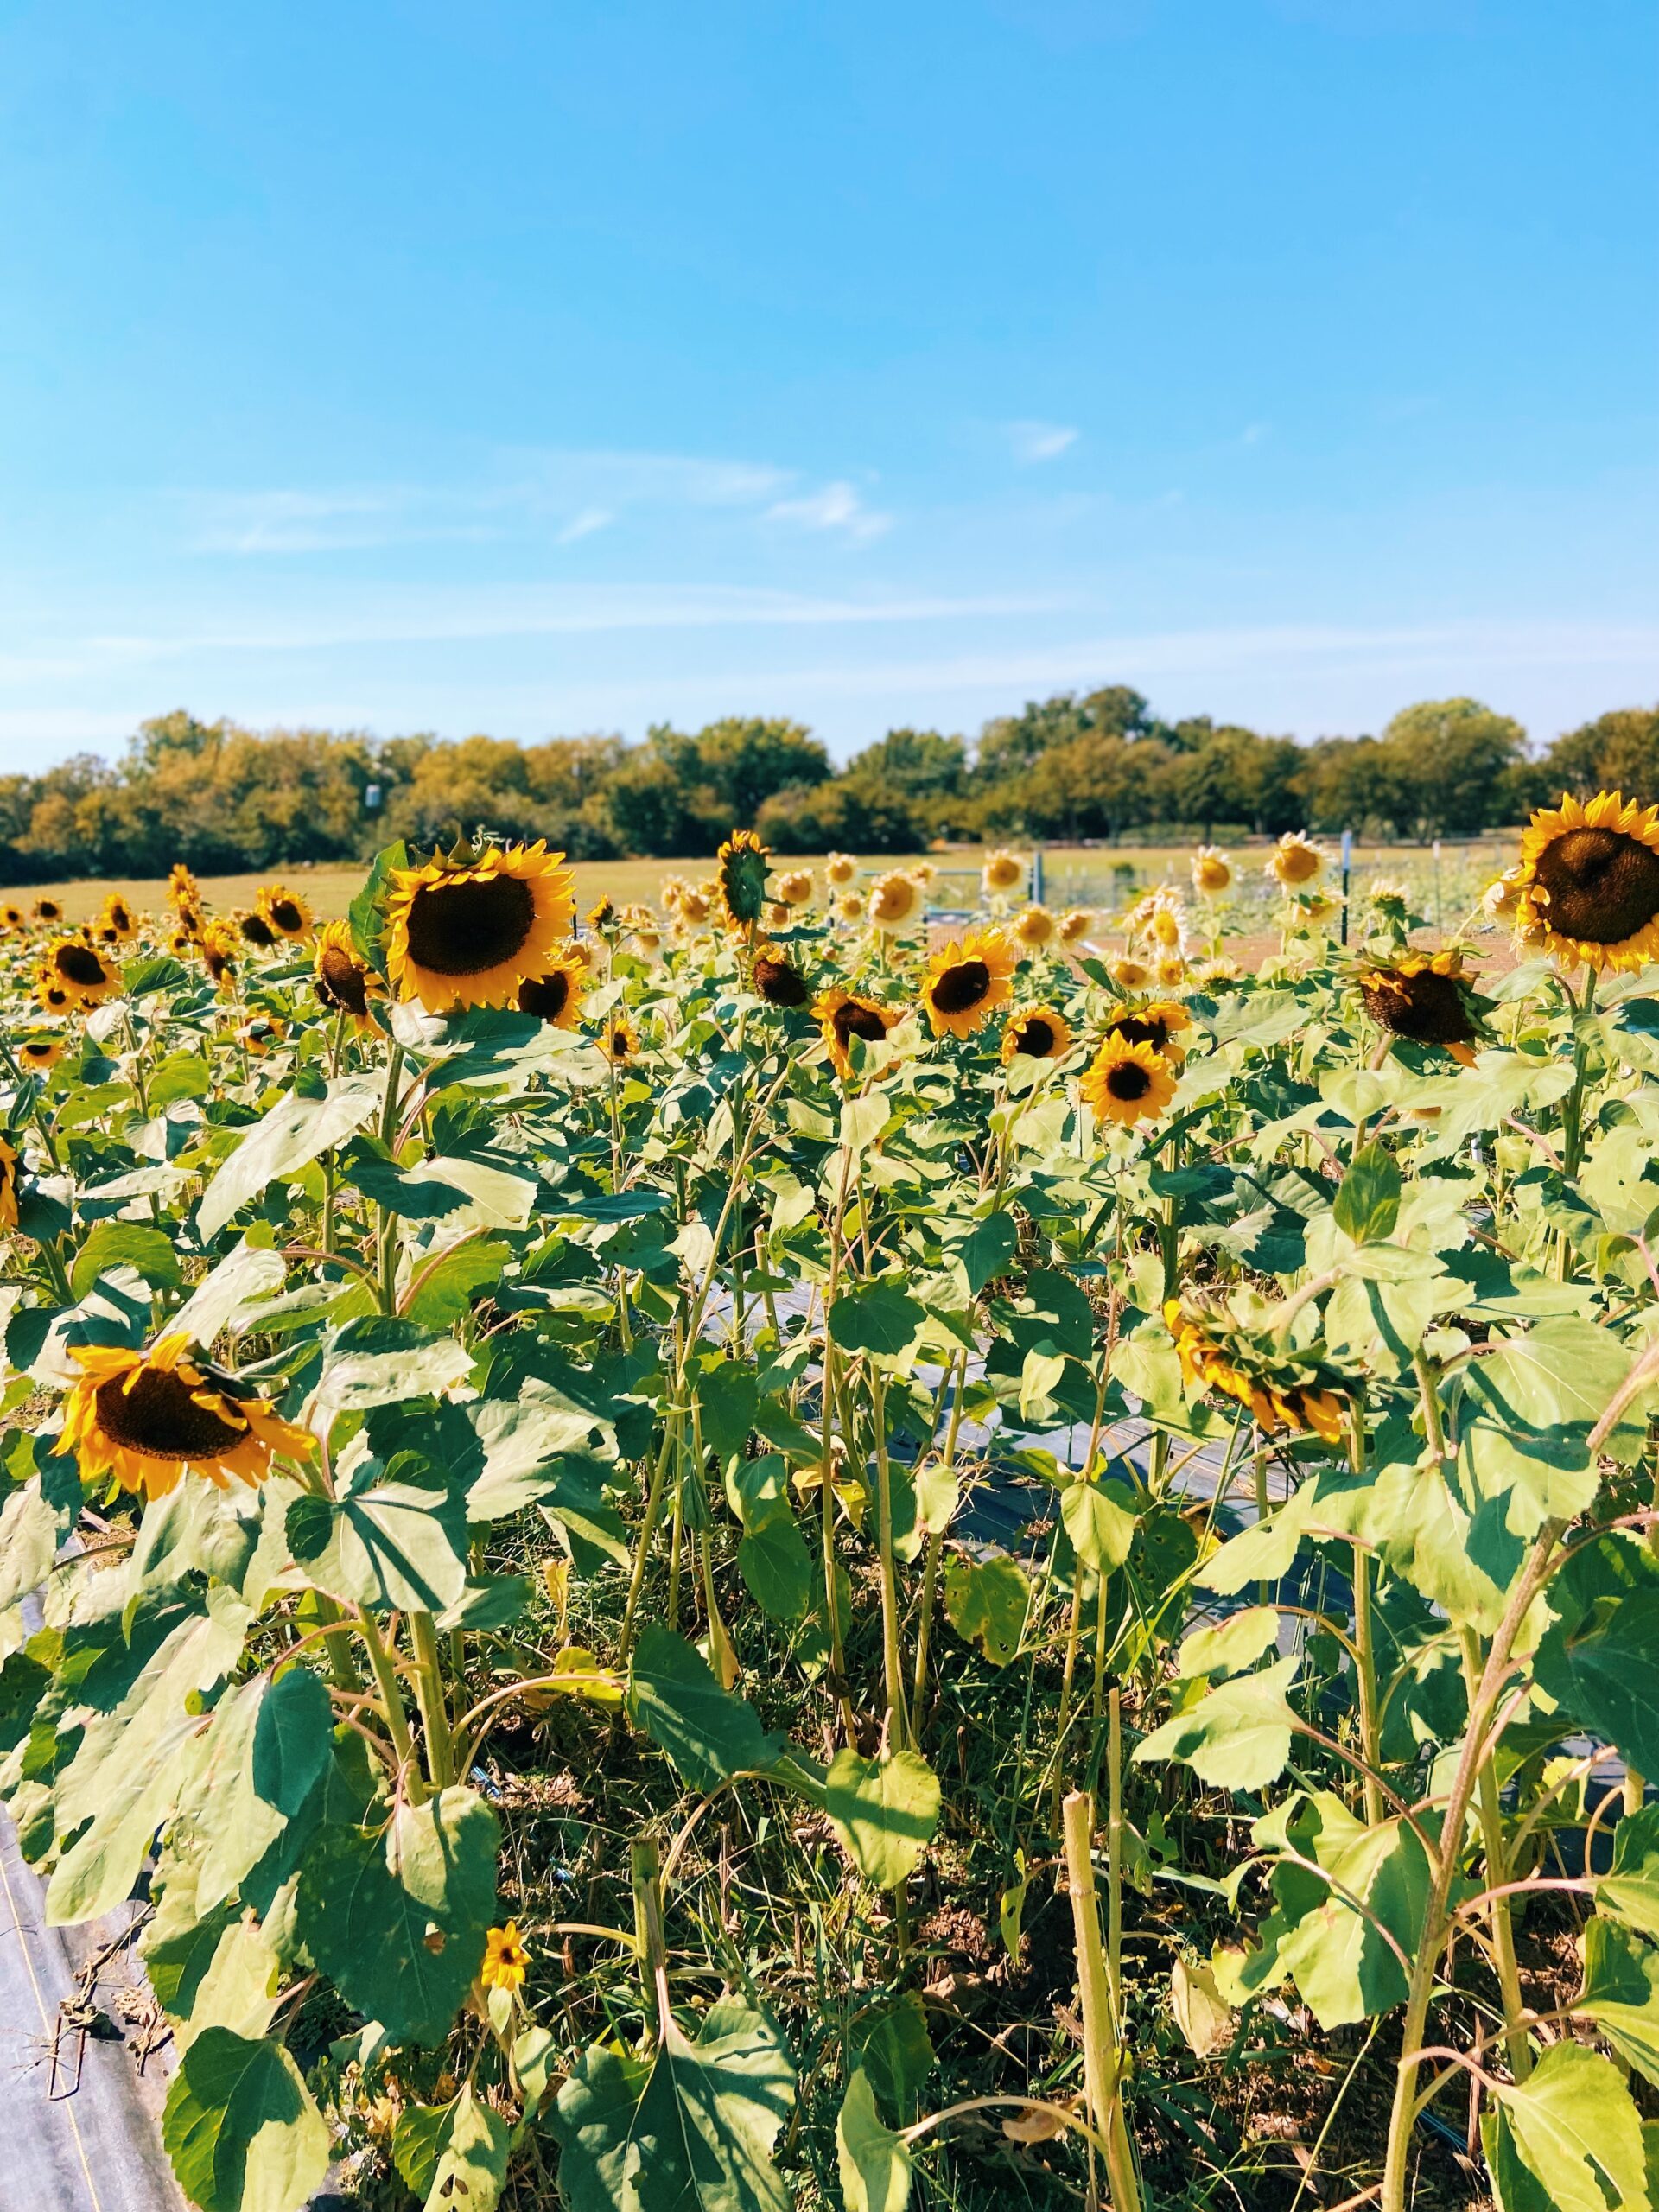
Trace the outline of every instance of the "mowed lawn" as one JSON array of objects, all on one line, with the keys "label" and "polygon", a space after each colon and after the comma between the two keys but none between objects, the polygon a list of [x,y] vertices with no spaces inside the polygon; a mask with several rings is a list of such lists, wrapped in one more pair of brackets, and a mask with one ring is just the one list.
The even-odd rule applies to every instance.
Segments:
[{"label": "mowed lawn", "polygon": [[[1106,912],[1120,909],[1141,892],[1167,880],[1190,894],[1190,845],[1046,848],[1043,852],[1046,900],[1051,906],[1090,906]],[[280,879],[307,899],[320,919],[342,914],[364,880],[362,866],[289,867],[271,873],[201,877],[201,888],[212,911],[228,912],[251,906],[263,882]],[[616,902],[657,903],[661,884],[671,874],[697,880],[713,872],[713,855],[704,860],[613,861],[573,863],[580,912],[607,893]],[[1454,927],[1487,880],[1513,858],[1517,837],[1446,847],[1438,870],[1444,923]],[[26,910],[37,898],[52,897],[73,923],[90,918],[111,890],[118,891],[141,912],[160,912],[167,904],[164,880],[93,879],[16,887],[10,895]],[[1422,912],[1433,914],[1436,862],[1427,847],[1367,845],[1354,851],[1353,888],[1361,896],[1376,874],[1407,883]],[[932,895],[935,906],[974,906],[983,848],[963,848],[929,855],[939,877]],[[1254,840],[1232,847],[1241,899],[1259,899],[1268,841]],[[862,863],[871,873],[905,866],[914,855],[871,858]],[[821,858],[779,855],[774,865],[822,868]]]}]

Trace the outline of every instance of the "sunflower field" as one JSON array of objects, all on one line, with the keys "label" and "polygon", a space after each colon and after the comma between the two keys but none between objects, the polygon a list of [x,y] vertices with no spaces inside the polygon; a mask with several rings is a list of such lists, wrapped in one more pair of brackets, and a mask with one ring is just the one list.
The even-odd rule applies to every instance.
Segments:
[{"label": "sunflower field", "polygon": [[181,867],[166,916],[1,914],[0,1798],[60,1926],[143,1905],[137,1942],[171,2037],[162,2139],[184,2195],[204,2212],[298,2212],[325,2188],[374,2212],[772,2212],[939,2207],[1659,2209],[1659,810],[1611,794],[1541,812],[1462,929],[1439,938],[1398,884],[1357,889],[1341,944],[1327,855],[1293,836],[1269,854],[1278,949],[1246,970],[1236,860],[1216,848],[1115,917],[1027,904],[1023,855],[993,853],[971,924],[930,925],[926,869],[785,868],[736,831],[706,878],[579,917],[560,854],[483,835],[448,853],[382,852],[344,918],[271,883],[247,912],[213,915]]}]

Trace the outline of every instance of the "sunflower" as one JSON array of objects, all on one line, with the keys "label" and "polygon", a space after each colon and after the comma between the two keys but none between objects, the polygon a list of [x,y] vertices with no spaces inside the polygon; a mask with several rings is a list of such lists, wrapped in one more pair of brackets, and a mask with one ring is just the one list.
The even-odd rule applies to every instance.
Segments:
[{"label": "sunflower", "polygon": [[76,1451],[82,1480],[91,1483],[110,1475],[122,1489],[153,1498],[172,1491],[188,1465],[222,1488],[233,1478],[257,1486],[267,1475],[274,1452],[298,1458],[315,1448],[313,1435],[281,1420],[272,1407],[235,1378],[199,1356],[186,1334],[174,1333],[160,1339],[146,1351],[108,1347],[72,1347],[70,1355],[84,1370],[66,1401],[62,1442]]},{"label": "sunflower", "polygon": [[764,945],[757,950],[752,972],[754,990],[768,1005],[782,1009],[796,1009],[807,1006],[811,997],[811,988],[804,974],[774,946]]},{"label": "sunflower", "polygon": [[15,905],[8,903],[0,906],[0,928],[9,931],[23,928],[25,918],[21,908]]},{"label": "sunflower", "polygon": [[1367,897],[1370,906],[1390,923],[1405,923],[1409,913],[1410,894],[1408,887],[1393,879],[1376,878],[1368,887]]},{"label": "sunflower", "polygon": [[238,1033],[238,1040],[248,1053],[255,1057],[264,1057],[283,1042],[286,1030],[282,1023],[268,1018],[257,1016],[243,1025]]},{"label": "sunflower", "polygon": [[814,887],[811,872],[806,869],[790,869],[778,875],[772,893],[777,901],[787,909],[806,905],[811,900]]},{"label": "sunflower", "polygon": [[690,930],[699,928],[709,921],[714,909],[715,888],[711,884],[686,885],[678,899],[676,909],[677,918]]},{"label": "sunflower", "polygon": [[62,920],[63,910],[59,902],[49,898],[41,898],[35,902],[32,911],[32,917],[36,922],[55,925]]},{"label": "sunflower", "polygon": [[855,925],[864,918],[865,901],[859,893],[849,891],[842,893],[836,902],[836,918],[844,925]]},{"label": "sunflower", "polygon": [[716,856],[716,889],[727,921],[734,927],[746,928],[759,922],[764,911],[770,850],[753,830],[734,830],[719,849]]},{"label": "sunflower", "polygon": [[1558,808],[1538,810],[1522,836],[1518,871],[1517,922],[1522,929],[1538,928],[1543,947],[1566,967],[1583,964],[1591,969],[1640,969],[1659,954],[1659,804],[1644,807],[1604,791],[1585,804],[1565,794]]},{"label": "sunflower", "polygon": [[200,939],[205,925],[202,911],[185,902],[175,908],[179,931],[193,940]]},{"label": "sunflower", "polygon": [[1243,972],[1235,962],[1224,957],[1201,964],[1192,970],[1191,981],[1201,988],[1214,989],[1237,983],[1244,980]]},{"label": "sunflower", "polygon": [[17,1058],[24,1066],[42,1072],[51,1069],[61,1056],[64,1040],[60,1037],[37,1035],[22,1040],[17,1046]]},{"label": "sunflower", "polygon": [[216,921],[204,927],[198,942],[202,959],[212,979],[222,988],[228,988],[234,978],[238,959],[239,947],[236,932],[225,922]]},{"label": "sunflower", "polygon": [[1113,1121],[1125,1126],[1163,1114],[1174,1093],[1175,1077],[1168,1063],[1152,1046],[1108,1036],[1080,1083],[1081,1092],[1100,1122]]},{"label": "sunflower", "polygon": [[1065,1016],[1048,1004],[1026,1003],[1009,1014],[1003,1029],[1000,1056],[1006,1065],[1018,1057],[1040,1061],[1057,1060],[1064,1057],[1071,1046],[1071,1032]]},{"label": "sunflower", "polygon": [[922,893],[913,877],[904,870],[892,870],[880,876],[873,886],[866,903],[867,918],[876,929],[885,931],[894,931],[919,915],[923,903]]},{"label": "sunflower", "polygon": [[1383,1030],[1414,1042],[1443,1046],[1465,1065],[1474,1063],[1474,1047],[1482,1033],[1470,978],[1464,972],[1461,950],[1454,947],[1434,954],[1410,953],[1387,963],[1363,968],[1359,979],[1361,994],[1368,1012]]},{"label": "sunflower", "polygon": [[485,1988],[515,1991],[521,1986],[526,1977],[529,1955],[515,1921],[511,1920],[503,1927],[493,1927],[487,1931],[485,1957],[479,1977]]},{"label": "sunflower", "polygon": [[1286,831],[1270,854],[1263,871],[1288,890],[1309,884],[1318,877],[1325,865],[1326,855],[1302,832]]},{"label": "sunflower", "polygon": [[1187,971],[1185,960],[1179,952],[1161,956],[1155,964],[1156,977],[1160,988],[1173,988],[1181,987],[1186,982]]},{"label": "sunflower", "polygon": [[588,926],[597,933],[605,934],[613,931],[618,922],[617,909],[608,894],[603,894],[587,912],[586,919]]},{"label": "sunflower", "polygon": [[630,1065],[639,1056],[641,1046],[639,1033],[624,1014],[619,1011],[607,1019],[603,1033],[598,1040],[600,1049],[614,1067],[623,1067]]},{"label": "sunflower", "polygon": [[105,930],[113,932],[116,941],[128,940],[137,933],[138,923],[129,904],[118,893],[111,892],[105,899],[99,916],[99,923]]},{"label": "sunflower", "polygon": [[930,958],[920,993],[934,1036],[949,1033],[963,1039],[970,1035],[1011,996],[1014,956],[1006,939],[995,931],[973,931],[959,944],[953,939]]},{"label": "sunflower", "polygon": [[793,912],[790,906],[779,901],[769,900],[766,905],[764,916],[765,925],[770,929],[779,930],[790,927],[794,918]]},{"label": "sunflower", "polygon": [[1147,963],[1131,955],[1116,957],[1109,964],[1109,971],[1113,980],[1121,988],[1130,991],[1142,991],[1154,981],[1154,970]]},{"label": "sunflower", "polygon": [[854,1074],[850,1049],[855,1038],[867,1044],[883,1040],[901,1018],[899,1011],[836,987],[820,995],[812,1009],[835,1065],[844,1079],[851,1079]]},{"label": "sunflower", "polygon": [[998,893],[1011,891],[1026,880],[1028,865],[1024,858],[1007,849],[999,848],[988,854],[982,865],[982,881],[987,893]]},{"label": "sunflower", "polygon": [[1198,846],[1192,856],[1191,871],[1194,890],[1199,896],[1208,899],[1218,897],[1231,887],[1233,872],[1231,861],[1224,849],[1212,844]]},{"label": "sunflower", "polygon": [[189,931],[179,927],[171,932],[168,940],[168,951],[176,957],[184,958],[191,957],[197,950],[197,939]]},{"label": "sunflower", "polygon": [[1270,1339],[1260,1338],[1236,1326],[1221,1308],[1170,1299],[1165,1304],[1163,1318],[1175,1342],[1187,1389],[1219,1391],[1243,1405],[1268,1433],[1313,1432],[1332,1445],[1342,1441],[1344,1407],[1335,1387],[1347,1379],[1309,1354],[1288,1352]]},{"label": "sunflower", "polygon": [[1058,941],[1066,945],[1075,944],[1086,938],[1093,926],[1094,916],[1090,910],[1071,908],[1061,916],[1057,925]]},{"label": "sunflower", "polygon": [[830,885],[838,889],[846,887],[855,880],[859,864],[853,855],[840,852],[831,852],[825,857],[825,877]]},{"label": "sunflower", "polygon": [[1020,945],[1028,950],[1040,950],[1052,943],[1056,931],[1055,918],[1045,906],[1033,904],[1026,907],[1011,924],[1012,932]]},{"label": "sunflower", "polygon": [[1126,1044],[1145,1045],[1175,1066],[1179,1065],[1186,1050],[1180,1039],[1193,1026],[1193,1019],[1186,1008],[1175,1001],[1161,1000],[1130,1003],[1116,1011],[1106,1022],[1103,1041],[1116,1040]]},{"label": "sunflower", "polygon": [[682,898],[691,887],[686,879],[677,874],[663,879],[659,887],[659,903],[664,912],[671,915],[675,912]]},{"label": "sunflower", "polygon": [[168,898],[176,909],[187,906],[198,911],[201,904],[200,887],[191,870],[182,863],[175,863],[170,869],[168,886]]},{"label": "sunflower", "polygon": [[278,942],[278,931],[260,911],[240,911],[234,918],[241,936],[249,943],[261,949],[269,949]]},{"label": "sunflower", "polygon": [[68,1004],[93,1005],[118,989],[118,972],[99,950],[79,937],[64,937],[54,941],[47,953],[43,967],[51,982],[68,991]]},{"label": "sunflower", "polygon": [[1154,899],[1147,910],[1144,933],[1149,942],[1166,954],[1184,951],[1186,937],[1185,917],[1179,903],[1171,898]]},{"label": "sunflower", "polygon": [[0,1226],[16,1230],[19,1218],[17,1185],[18,1154],[8,1140],[0,1136]]},{"label": "sunflower", "polygon": [[504,1007],[512,1004],[520,982],[543,971],[555,946],[569,931],[575,912],[573,878],[558,865],[564,856],[538,843],[487,849],[473,857],[435,858],[423,868],[393,870],[387,906],[387,965],[392,985],[403,1000],[417,999],[429,1014],[442,1014],[475,1006]]},{"label": "sunflower", "polygon": [[314,925],[312,912],[306,899],[278,881],[261,887],[256,901],[258,912],[276,933],[288,939],[302,939],[309,935]]},{"label": "sunflower", "polygon": [[319,1003],[326,1009],[350,1014],[359,1031],[370,1025],[369,997],[379,989],[378,980],[359,958],[349,925],[344,919],[327,922],[319,935],[313,957],[314,989]]},{"label": "sunflower", "polygon": [[550,1027],[572,1031],[578,1026],[582,1000],[588,983],[587,963],[571,957],[567,951],[554,959],[541,976],[526,979],[519,987],[517,996],[518,1010],[535,1016]]},{"label": "sunflower", "polygon": [[73,1010],[81,1004],[79,994],[48,966],[43,965],[35,976],[35,994],[37,1001],[45,1011],[54,1014],[63,1014]]},{"label": "sunflower", "polygon": [[1483,912],[1492,920],[1515,920],[1518,912],[1521,889],[1520,869],[1512,867],[1490,882],[1482,894],[1481,905]]}]

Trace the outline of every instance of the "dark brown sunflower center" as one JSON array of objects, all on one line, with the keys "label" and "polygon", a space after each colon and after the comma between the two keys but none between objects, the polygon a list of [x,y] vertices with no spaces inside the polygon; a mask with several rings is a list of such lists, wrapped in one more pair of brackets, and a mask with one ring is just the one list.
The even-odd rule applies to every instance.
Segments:
[{"label": "dark brown sunflower center", "polygon": [[54,901],[41,901],[37,910],[41,918],[47,920],[54,920],[58,918],[61,910]]},{"label": "dark brown sunflower center", "polygon": [[1019,1054],[1040,1058],[1051,1056],[1056,1043],[1056,1033],[1051,1023],[1042,1016],[1033,1016],[1026,1020],[1016,1033],[1014,1050]]},{"label": "dark brown sunflower center", "polygon": [[97,987],[107,982],[107,972],[100,957],[92,948],[73,944],[61,946],[56,954],[55,963],[58,972],[70,982],[81,987]]},{"label": "dark brown sunflower center", "polygon": [[241,932],[248,941],[260,946],[268,947],[274,944],[276,933],[263,917],[256,913],[250,913],[243,917],[240,924]]},{"label": "dark brown sunflower center", "polygon": [[1112,1097],[1124,1103],[1137,1102],[1147,1095],[1152,1086],[1152,1077],[1149,1072],[1136,1061],[1124,1061],[1112,1067],[1106,1076],[1106,1088]]},{"label": "dark brown sunflower center", "polygon": [[1453,977],[1425,970],[1413,976],[1390,976],[1362,988],[1368,1010],[1381,1027],[1411,1041],[1431,1044],[1465,1043],[1476,1034],[1461,993]]},{"label": "dark brown sunflower center", "polygon": [[323,1001],[359,1016],[367,1013],[367,980],[365,971],[340,948],[331,945],[325,948],[321,957],[319,976],[320,995],[327,993]]},{"label": "dark brown sunflower center", "polygon": [[969,1011],[980,1004],[988,993],[992,981],[989,969],[984,962],[976,959],[960,962],[945,969],[933,984],[931,995],[933,1005],[947,1016]]},{"label": "dark brown sunflower center", "polygon": [[518,1009],[546,1021],[555,1021],[566,1011],[570,997],[570,978],[564,971],[556,971],[542,977],[529,979],[520,985],[518,995]]},{"label": "dark brown sunflower center", "polygon": [[1636,935],[1659,914],[1659,855],[1641,840],[1605,828],[1581,828],[1567,831],[1548,845],[1535,864],[1537,880],[1550,893],[1544,918],[1556,932],[1589,943],[1614,944]]},{"label": "dark brown sunflower center", "polygon": [[1123,1015],[1114,1020],[1109,1026],[1109,1033],[1128,1043],[1150,1045],[1154,1051],[1161,1051],[1167,1042],[1169,1033],[1167,1023],[1161,1018],[1147,1019],[1134,1015]]},{"label": "dark brown sunflower center", "polygon": [[23,1058],[40,1062],[48,1062],[54,1056],[56,1047],[50,1043],[29,1040],[22,1047]]},{"label": "dark brown sunflower center", "polygon": [[292,899],[280,899],[271,902],[270,908],[270,918],[280,930],[290,932],[297,932],[304,927],[304,918],[298,906]]},{"label": "dark brown sunflower center", "polygon": [[189,1387],[175,1373],[147,1366],[138,1370],[137,1380],[129,1389],[127,1376],[113,1376],[99,1386],[96,1394],[98,1423],[104,1434],[121,1447],[146,1457],[174,1460],[209,1459],[235,1448],[247,1433],[195,1402]]},{"label": "dark brown sunflower center", "polygon": [[613,1027],[609,1038],[609,1050],[612,1058],[618,1063],[625,1062],[632,1056],[636,1041],[625,1025],[619,1023]]},{"label": "dark brown sunflower center", "polygon": [[512,959],[529,938],[536,913],[531,886],[517,877],[499,874],[486,878],[423,886],[416,891],[407,917],[409,955],[416,966],[438,975],[461,976],[480,975]]},{"label": "dark brown sunflower center", "polygon": [[763,957],[755,961],[753,974],[756,990],[768,1003],[779,1007],[796,1008],[805,1004],[810,994],[806,980],[789,962]]},{"label": "dark brown sunflower center", "polygon": [[831,1019],[839,1045],[844,1052],[854,1037],[868,1043],[885,1039],[887,1025],[887,1018],[879,1009],[853,1001],[849,1001],[836,1008]]},{"label": "dark brown sunflower center", "polygon": [[118,902],[109,909],[109,918],[112,925],[118,930],[124,931],[130,927],[130,918],[127,910]]}]

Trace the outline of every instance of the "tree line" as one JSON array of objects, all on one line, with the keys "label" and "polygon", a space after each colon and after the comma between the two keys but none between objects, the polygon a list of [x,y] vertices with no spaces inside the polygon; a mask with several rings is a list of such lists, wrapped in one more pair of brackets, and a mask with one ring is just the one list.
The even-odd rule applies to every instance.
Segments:
[{"label": "tree line", "polygon": [[360,859],[392,836],[426,845],[451,842],[481,824],[508,836],[546,836],[577,858],[706,856],[734,824],[754,825],[778,851],[904,852],[940,839],[1016,836],[1055,841],[1268,834],[1300,828],[1402,839],[1468,836],[1517,821],[1567,790],[1586,797],[1605,786],[1647,800],[1659,796],[1659,707],[1615,709],[1536,748],[1518,722],[1470,698],[1422,702],[1402,709],[1379,734],[1298,741],[1202,716],[1166,723],[1137,690],[1117,686],[1052,696],[987,722],[975,740],[908,728],[892,729],[837,770],[807,727],[785,718],[725,717],[693,734],[658,724],[636,745],[613,735],[555,737],[531,746],[480,735],[459,740],[308,729],[257,732],[178,711],[143,723],[119,761],[80,754],[39,775],[0,777],[0,879],[13,885],[75,876],[157,876],[179,859],[204,874]]}]

